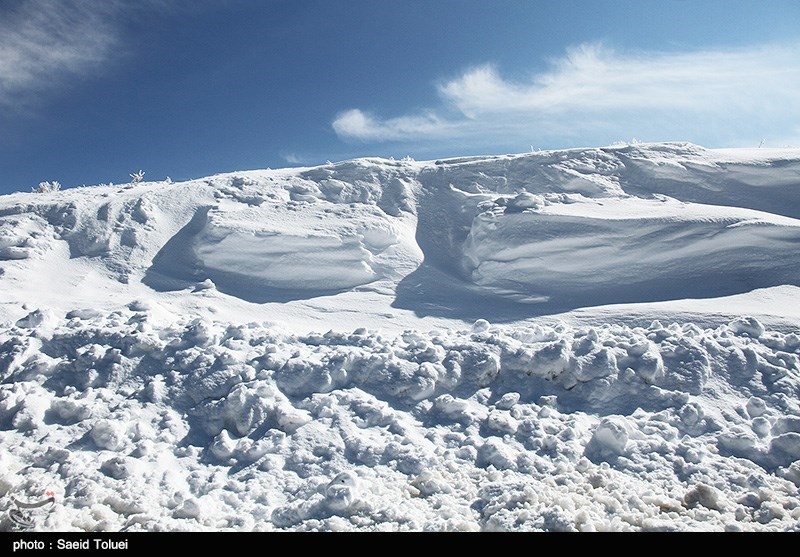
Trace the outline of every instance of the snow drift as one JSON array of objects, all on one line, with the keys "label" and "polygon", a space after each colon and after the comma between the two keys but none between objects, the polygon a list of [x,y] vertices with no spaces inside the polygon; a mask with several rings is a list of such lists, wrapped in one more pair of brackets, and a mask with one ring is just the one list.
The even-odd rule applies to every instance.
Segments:
[{"label": "snow drift", "polygon": [[[708,150],[689,144],[654,144],[429,161],[362,159],[310,168],[248,171],[190,181],[93,186],[46,193],[19,193],[0,198],[0,458],[0,525],[3,529],[80,530],[797,530],[800,525],[800,323],[798,279],[800,228],[800,153],[796,150]],[[18,502],[42,499],[49,492],[52,504],[23,512]]]}]

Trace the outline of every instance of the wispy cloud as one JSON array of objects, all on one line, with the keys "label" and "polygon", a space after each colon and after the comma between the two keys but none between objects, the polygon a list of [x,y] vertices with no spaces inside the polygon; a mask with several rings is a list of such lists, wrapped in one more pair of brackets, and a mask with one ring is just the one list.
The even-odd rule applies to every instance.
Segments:
[{"label": "wispy cloud", "polygon": [[0,106],[18,109],[27,108],[38,94],[55,89],[65,81],[99,71],[104,64],[119,54],[121,25],[124,18],[142,10],[169,5],[169,0],[37,0],[33,2],[13,2],[8,6],[0,7]]},{"label": "wispy cloud", "polygon": [[353,109],[340,113],[333,121],[333,128],[340,138],[375,141],[420,140],[436,137],[462,138],[467,137],[547,137],[590,136],[599,132],[616,134],[641,133],[684,134],[701,126],[731,129],[731,135],[756,122],[762,127],[786,127],[800,118],[800,102],[797,97],[800,86],[800,45],[775,45],[693,52],[646,52],[620,53],[599,44],[584,44],[569,49],[563,57],[550,62],[548,70],[521,82],[504,79],[496,66],[487,64],[469,68],[456,78],[444,81],[437,86],[442,105],[431,109],[422,116],[408,115],[385,119]]},{"label": "wispy cloud", "polygon": [[382,120],[366,112],[356,109],[351,109],[340,113],[332,124],[336,133],[341,136],[350,136],[370,140],[387,140],[400,139],[421,135],[430,137],[445,136],[455,132],[459,125],[457,122],[445,120],[433,112],[427,112],[423,114],[407,115],[386,120]]}]

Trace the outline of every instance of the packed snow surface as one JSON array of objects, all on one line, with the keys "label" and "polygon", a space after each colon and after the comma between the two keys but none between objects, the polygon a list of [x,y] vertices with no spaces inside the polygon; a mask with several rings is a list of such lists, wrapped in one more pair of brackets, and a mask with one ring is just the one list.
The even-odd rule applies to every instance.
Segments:
[{"label": "packed snow surface", "polygon": [[800,522],[800,149],[709,150],[692,144],[666,143],[424,161],[363,158],[319,167],[246,171],[193,180],[104,185],[0,196],[0,530],[56,531],[798,531]]}]

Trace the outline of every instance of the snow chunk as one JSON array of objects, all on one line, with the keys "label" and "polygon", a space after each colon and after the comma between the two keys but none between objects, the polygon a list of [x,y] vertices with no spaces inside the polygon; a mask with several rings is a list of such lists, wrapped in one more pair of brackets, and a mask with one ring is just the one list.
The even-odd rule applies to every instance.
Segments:
[{"label": "snow chunk", "polygon": [[703,483],[699,483],[691,489],[684,495],[683,502],[686,507],[691,508],[700,505],[706,508],[716,510],[721,508],[723,503],[719,493],[714,487]]},{"label": "snow chunk", "polygon": [[328,484],[325,489],[325,500],[328,507],[337,512],[344,511],[352,507],[360,495],[360,480],[357,474],[352,471],[345,471],[336,475]]},{"label": "snow chunk", "polygon": [[615,457],[624,454],[629,438],[628,425],[626,419],[622,416],[609,416],[603,418],[595,430],[589,443],[586,448],[585,452],[587,457],[594,461]]},{"label": "snow chunk", "polygon": [[119,451],[124,447],[127,440],[126,429],[124,425],[120,422],[108,419],[103,419],[96,422],[90,431],[90,437],[99,448],[114,451]]},{"label": "snow chunk", "polygon": [[730,322],[728,326],[735,334],[742,335],[747,335],[753,338],[758,338],[764,334],[765,328],[757,319],[747,316],[742,316]]}]

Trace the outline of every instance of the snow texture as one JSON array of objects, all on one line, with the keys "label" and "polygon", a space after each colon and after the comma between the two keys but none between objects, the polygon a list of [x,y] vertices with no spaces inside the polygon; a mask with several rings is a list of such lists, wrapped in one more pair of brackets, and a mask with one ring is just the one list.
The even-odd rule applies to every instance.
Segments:
[{"label": "snow texture", "polygon": [[708,150],[692,144],[664,143],[427,161],[360,159],[317,167],[239,172],[185,182],[142,182],[0,196],[0,531],[800,531],[800,151],[794,149]]}]

